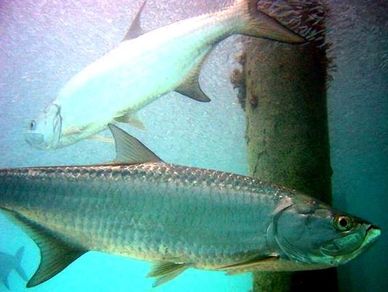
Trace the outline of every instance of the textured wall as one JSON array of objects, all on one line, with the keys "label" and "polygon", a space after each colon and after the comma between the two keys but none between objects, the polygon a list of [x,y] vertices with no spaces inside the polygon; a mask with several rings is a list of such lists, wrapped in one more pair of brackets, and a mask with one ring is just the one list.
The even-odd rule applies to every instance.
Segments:
[{"label": "textured wall", "polygon": [[328,92],[329,125],[333,174],[332,180],[334,205],[340,209],[356,214],[373,222],[382,228],[382,235],[376,244],[365,254],[339,269],[340,288],[344,291],[388,291],[388,279],[385,274],[388,260],[388,217],[387,213],[388,199],[388,47],[388,2],[384,0],[348,1],[328,0],[331,11],[328,24],[327,40],[333,44],[329,52],[335,66],[331,71],[332,79]]},{"label": "textured wall", "polygon": [[[315,2],[322,2],[328,9],[325,25],[326,44],[329,61],[328,67],[329,79],[327,95],[331,149],[331,163],[333,170],[333,204],[340,209],[367,219],[382,227],[383,234],[375,246],[367,253],[339,269],[340,291],[386,291],[388,287],[387,279],[384,275],[388,252],[388,238],[386,234],[388,218],[386,214],[388,170],[387,166],[388,154],[388,68],[388,1],[342,1],[328,0],[324,1],[292,0],[288,1],[297,9]],[[263,1],[261,5],[276,15],[277,12],[284,13],[284,1]],[[284,18],[285,22],[297,29],[300,23],[300,18]],[[259,163],[268,164],[268,153],[262,153]],[[258,101],[246,100],[260,108],[260,95]],[[257,145],[259,151],[265,149],[266,145]],[[261,58],[265,62],[271,62],[271,58]],[[274,81],[273,87],[283,86]],[[271,134],[266,137],[271,144]],[[281,58],[274,61],[281,63]],[[310,92],[313,97],[317,92]],[[269,85],[264,81],[265,88]],[[284,161],[291,159],[286,157]],[[271,133],[273,128],[269,128]]]},{"label": "textured wall", "polygon": [[[266,1],[266,6],[262,1],[260,7],[307,38],[314,40],[307,44],[293,45],[270,42],[263,40],[252,40],[246,43],[246,99],[248,162],[250,175],[295,189],[329,203],[331,202],[330,164],[326,104],[326,56],[323,44],[324,34],[318,32],[324,30],[325,9],[316,1],[307,1],[293,10],[278,1]],[[259,272],[254,274],[254,291],[313,291],[319,281],[321,290],[330,291],[337,291],[337,280],[335,270],[326,270],[289,273],[265,273]],[[295,19],[300,20],[295,25]],[[307,19],[314,19],[313,23]]]}]

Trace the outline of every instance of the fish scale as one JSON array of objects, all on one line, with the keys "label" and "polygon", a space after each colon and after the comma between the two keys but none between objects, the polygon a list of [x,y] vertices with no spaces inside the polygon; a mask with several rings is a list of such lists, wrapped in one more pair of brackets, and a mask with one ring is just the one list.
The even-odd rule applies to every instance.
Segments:
[{"label": "fish scale", "polygon": [[[219,264],[232,262],[234,257],[251,246],[259,244],[263,250],[268,249],[264,240],[257,242],[253,237],[251,242],[247,240],[250,234],[264,233],[269,223],[258,220],[264,211],[258,212],[257,204],[272,207],[277,201],[267,195],[272,186],[250,179],[240,182],[241,176],[212,171],[160,163],[136,165],[111,165],[16,169],[5,169],[0,171],[1,206],[19,213],[50,228],[81,245],[86,249],[101,250],[143,258],[157,258],[162,245],[167,251],[165,257],[183,257],[206,266],[215,262]],[[89,243],[81,243],[83,237],[90,237]],[[245,189],[239,196],[234,195],[238,189]],[[29,205],[32,210],[25,210],[24,205]],[[31,193],[25,192],[25,188],[31,188]],[[257,192],[258,188],[262,189],[261,194]],[[241,224],[241,230],[235,226]],[[244,238],[244,242],[237,239]]]}]

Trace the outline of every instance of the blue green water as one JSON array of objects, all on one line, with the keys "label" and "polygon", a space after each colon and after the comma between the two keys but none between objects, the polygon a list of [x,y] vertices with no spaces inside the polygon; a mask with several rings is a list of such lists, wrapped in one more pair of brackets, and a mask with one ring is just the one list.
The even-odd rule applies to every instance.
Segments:
[{"label": "blue green water", "polygon": [[[334,206],[378,224],[383,230],[383,235],[372,249],[354,261],[339,269],[340,287],[342,291],[388,291],[388,281],[385,275],[385,267],[388,261],[387,214],[388,166],[388,74],[387,37],[388,25],[380,17],[387,7],[383,2],[353,1],[351,6],[344,0],[341,6],[334,1],[329,1],[334,8],[330,25],[333,29],[327,35],[336,45],[331,52],[335,57],[337,71],[332,72],[334,79],[328,91],[329,121],[333,175]],[[79,1],[65,4],[60,1],[0,0],[0,167],[10,167],[99,163],[109,161],[114,157],[113,145],[90,140],[50,152],[37,151],[24,142],[23,131],[30,119],[35,117],[56,95],[59,90],[70,77],[111,49],[122,39],[141,1]],[[146,127],[146,132],[127,127],[128,131],[141,140],[165,161],[178,164],[223,170],[243,174],[247,173],[244,114],[237,101],[228,74],[235,66],[234,55],[239,49],[238,38],[230,38],[216,48],[202,70],[201,85],[213,102],[204,104],[193,101],[176,93],[165,95],[138,114]],[[8,280],[12,291],[151,291],[152,281],[145,277],[150,267],[148,263],[90,251],[50,281],[31,289],[24,288],[25,284],[16,272],[11,273]],[[218,272],[189,271],[156,290],[161,291],[250,291],[252,278],[249,274],[230,277]],[[141,19],[146,30],[220,6],[223,1],[149,1]],[[16,226],[0,215],[0,251],[14,254],[20,246],[26,246],[22,265],[28,276],[32,275],[40,261],[37,246]],[[343,18],[350,19],[353,26],[343,23]],[[0,291],[7,291],[5,287],[0,282]]]}]

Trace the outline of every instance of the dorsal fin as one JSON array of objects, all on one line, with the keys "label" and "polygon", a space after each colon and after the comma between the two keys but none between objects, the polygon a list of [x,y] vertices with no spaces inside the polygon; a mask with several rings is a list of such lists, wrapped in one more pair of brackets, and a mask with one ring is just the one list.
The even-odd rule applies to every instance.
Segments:
[{"label": "dorsal fin", "polygon": [[140,19],[141,15],[146,3],[146,0],[142,3],[142,4],[136,16],[127,32],[123,40],[124,41],[136,38],[144,33],[143,29],[141,28]]},{"label": "dorsal fin", "polygon": [[209,54],[210,50],[203,52],[197,59],[196,63],[188,74],[185,80],[174,90],[177,92],[198,101],[203,102],[209,102],[210,98],[204,93],[200,87],[199,80],[200,73],[202,65],[205,61],[208,54]]},{"label": "dorsal fin", "polygon": [[120,128],[112,124],[107,124],[113,136],[115,141],[116,153],[116,162],[119,163],[136,164],[140,163],[153,162],[161,162],[161,159],[149,149],[145,145],[135,138],[130,135]]},{"label": "dorsal fin", "polygon": [[15,212],[3,208],[3,209],[10,219],[22,227],[25,232],[33,239],[40,249],[41,259],[39,266],[37,270],[27,284],[27,287],[32,287],[48,280],[60,272],[76,259],[87,251],[81,250],[81,249],[61,240],[45,228],[38,224]]},{"label": "dorsal fin", "polygon": [[187,269],[189,265],[185,263],[163,262],[158,262],[160,263],[155,263],[152,268],[152,269],[147,276],[150,277],[155,277],[156,279],[152,287],[156,287],[161,285],[171,280]]}]

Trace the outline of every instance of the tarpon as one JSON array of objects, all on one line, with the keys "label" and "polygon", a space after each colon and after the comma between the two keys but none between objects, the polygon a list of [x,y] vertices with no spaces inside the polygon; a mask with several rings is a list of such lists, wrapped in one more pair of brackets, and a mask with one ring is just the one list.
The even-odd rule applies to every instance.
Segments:
[{"label": "tarpon", "polygon": [[248,177],[219,171],[173,165],[161,161],[159,157],[137,140],[113,125],[109,125],[115,139],[117,156],[116,163],[87,166],[32,167],[0,170],[0,207],[10,218],[24,229],[39,246],[41,254],[41,264],[26,286],[31,287],[50,279],[83,254],[91,250],[126,256],[149,261],[155,264],[148,276],[156,277],[156,285],[162,284],[189,268],[225,271],[232,274],[259,270],[268,271],[290,271],[328,268],[348,262],[364,251],[380,234],[380,229],[363,220],[332,209],[327,205],[296,191]]},{"label": "tarpon", "polygon": [[11,255],[3,252],[0,252],[0,283],[3,283],[5,287],[9,290],[10,290],[8,279],[9,274],[14,270],[15,270],[24,281],[28,281],[28,278],[26,274],[21,265],[21,262],[23,257],[24,251],[24,247],[21,247],[17,250],[15,255]]},{"label": "tarpon", "polygon": [[123,42],[98,60],[88,66],[66,83],[55,100],[45,109],[39,118],[30,122],[25,137],[28,143],[40,149],[52,149],[62,147],[92,136],[106,128],[108,123],[119,122],[128,122],[140,128],[144,126],[135,116],[136,112],[162,95],[173,90],[196,100],[205,102],[210,100],[200,88],[198,80],[201,66],[212,48],[220,41],[233,34],[241,34],[294,43],[302,42],[303,39],[257,9],[256,0],[237,0],[229,8],[180,21],[143,34],[139,33],[140,27],[139,22],[141,9]]}]

